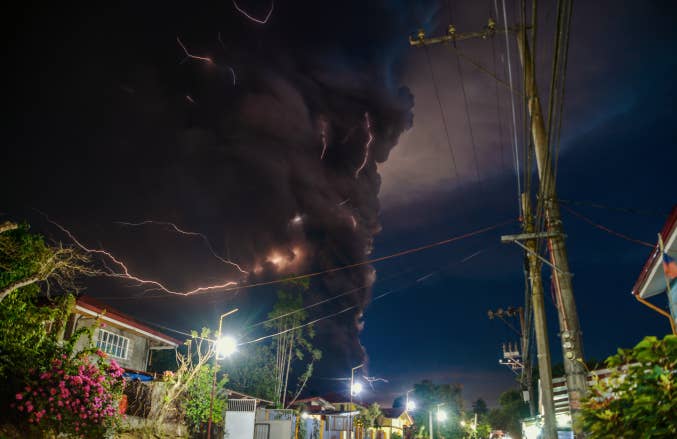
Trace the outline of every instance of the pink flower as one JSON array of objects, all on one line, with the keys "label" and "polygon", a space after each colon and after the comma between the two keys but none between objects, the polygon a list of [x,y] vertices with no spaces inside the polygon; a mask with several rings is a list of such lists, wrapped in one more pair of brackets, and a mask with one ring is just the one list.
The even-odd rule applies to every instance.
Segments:
[{"label": "pink flower", "polygon": [[16,400],[21,400],[23,399],[23,395],[21,393],[17,393],[15,396]]}]

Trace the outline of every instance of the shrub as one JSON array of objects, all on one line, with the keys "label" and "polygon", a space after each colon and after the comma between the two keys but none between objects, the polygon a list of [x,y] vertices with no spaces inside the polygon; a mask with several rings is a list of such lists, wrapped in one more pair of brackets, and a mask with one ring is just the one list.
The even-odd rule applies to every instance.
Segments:
[{"label": "shrub", "polygon": [[123,370],[113,360],[106,362],[104,352],[98,351],[92,360],[85,352],[72,359],[65,355],[52,359],[50,367],[45,370],[32,370],[23,390],[15,395],[16,402],[12,405],[25,418],[27,422],[42,431],[67,434],[84,437],[102,437],[108,429],[116,425],[119,419],[119,402],[124,383],[122,376]]},{"label": "shrub", "polygon": [[617,354],[606,359],[606,366],[615,370],[609,377],[597,380],[591,388],[588,397],[583,401],[578,423],[593,438],[672,438],[677,437],[677,381],[675,377],[677,366],[677,336],[669,335],[660,341],[655,337],[646,337],[632,349],[619,349]]}]

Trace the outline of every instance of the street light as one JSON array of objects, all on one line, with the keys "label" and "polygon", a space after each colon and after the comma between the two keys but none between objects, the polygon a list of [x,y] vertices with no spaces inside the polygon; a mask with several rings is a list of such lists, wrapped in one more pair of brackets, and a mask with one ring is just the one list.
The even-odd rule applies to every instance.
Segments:
[{"label": "street light", "polygon": [[411,389],[407,391],[406,392],[406,396],[405,411],[412,411],[416,410],[416,405],[415,401],[409,399],[409,393],[410,393],[416,389]]},{"label": "street light", "polygon": [[237,341],[231,336],[225,336],[216,340],[215,347],[216,359],[220,360],[230,356],[237,350]]},{"label": "street light", "polygon": [[351,387],[351,393],[353,396],[357,396],[358,394],[362,392],[363,388],[362,384],[359,382],[355,382]]},{"label": "street light", "polygon": [[233,354],[237,348],[237,341],[232,337],[228,336],[222,337],[222,324],[223,318],[238,312],[238,307],[220,315],[219,324],[216,340],[213,341],[215,354],[214,361],[214,368],[213,379],[210,398],[210,406],[208,426],[207,439],[211,439],[213,407],[216,387],[217,371],[217,361]]},{"label": "street light", "polygon": [[350,394],[350,408],[349,423],[350,432],[351,439],[353,436],[353,423],[352,419],[353,405],[353,395],[357,395],[362,391],[362,387],[361,383],[354,383],[354,372],[359,369],[366,364],[363,363],[351,369]]},{"label": "street light", "polygon": [[[447,417],[446,413],[440,410],[440,407],[444,405],[446,403],[438,403],[440,404],[436,404],[436,417],[438,422],[442,422],[446,420],[448,418]],[[433,410],[429,410],[429,423],[430,435],[430,439],[434,439],[433,418]]]}]

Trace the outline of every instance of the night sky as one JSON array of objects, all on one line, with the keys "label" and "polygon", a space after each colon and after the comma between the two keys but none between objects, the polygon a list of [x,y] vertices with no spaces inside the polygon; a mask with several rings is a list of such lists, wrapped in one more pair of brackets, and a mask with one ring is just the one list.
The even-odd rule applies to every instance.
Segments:
[{"label": "night sky", "polygon": [[[275,287],[246,288],[246,284],[354,264],[514,219],[509,225],[434,249],[313,278],[307,303],[355,290],[308,313],[315,318],[354,306],[354,310],[317,323],[317,344],[325,353],[309,389],[319,392],[337,391],[353,366],[368,358],[368,374],[390,380],[364,397],[388,403],[419,379],[462,383],[466,400],[483,397],[493,404],[499,393],[514,384],[513,373],[498,364],[501,343],[515,339],[501,322],[487,320],[486,310],[521,304],[525,290],[519,248],[500,244],[500,234],[518,232],[515,172],[512,167],[509,95],[490,78],[462,60],[462,82],[454,53],[445,47],[410,49],[406,37],[422,26],[430,35],[444,31],[450,18],[461,32],[483,28],[493,2],[344,1],[340,2],[277,1],[266,24],[249,21],[229,0],[199,7],[185,2],[149,2],[108,5],[28,4],[13,15],[7,56],[7,132],[2,178],[2,217],[26,221],[53,240],[69,240],[37,210],[66,227],[86,245],[111,251],[141,277],[159,280],[177,292],[234,279],[244,288],[184,297],[153,291],[127,280],[105,278],[85,281],[86,292],[142,320],[182,330],[215,324],[216,316],[236,305],[242,310],[226,324],[245,341],[266,332],[246,327],[265,318],[273,302]],[[561,153],[558,168],[558,192],[565,205],[610,228],[652,243],[677,199],[674,174],[677,151],[674,131],[675,11],[669,2],[608,1],[576,2],[573,19]],[[563,215],[586,356],[600,359],[649,335],[662,335],[670,330],[664,319],[635,301],[629,293],[650,250],[595,228],[564,210]],[[542,2],[536,60],[542,94],[547,94],[555,2]],[[463,43],[464,52],[505,77],[505,39]],[[199,238],[183,236],[162,225],[127,226],[115,222],[167,221],[206,235],[217,254],[243,265],[249,276],[215,258]],[[557,323],[546,269],[545,284],[553,361],[561,361]],[[454,174],[431,73],[432,66],[458,167]],[[254,17],[265,18],[271,6],[267,0],[238,1]],[[462,92],[465,88],[473,136],[471,140]],[[515,22],[515,2],[508,1],[509,24]],[[191,54],[212,60],[188,59],[177,38]],[[517,70],[516,47],[512,44],[512,66]]]}]

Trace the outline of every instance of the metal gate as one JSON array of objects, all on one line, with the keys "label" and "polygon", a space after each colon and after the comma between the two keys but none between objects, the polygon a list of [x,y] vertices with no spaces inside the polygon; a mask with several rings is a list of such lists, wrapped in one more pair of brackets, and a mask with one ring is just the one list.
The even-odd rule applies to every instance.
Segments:
[{"label": "metal gate", "polygon": [[258,424],[258,422],[255,426],[254,435],[254,439],[269,439],[270,433],[270,425],[268,424]]}]

